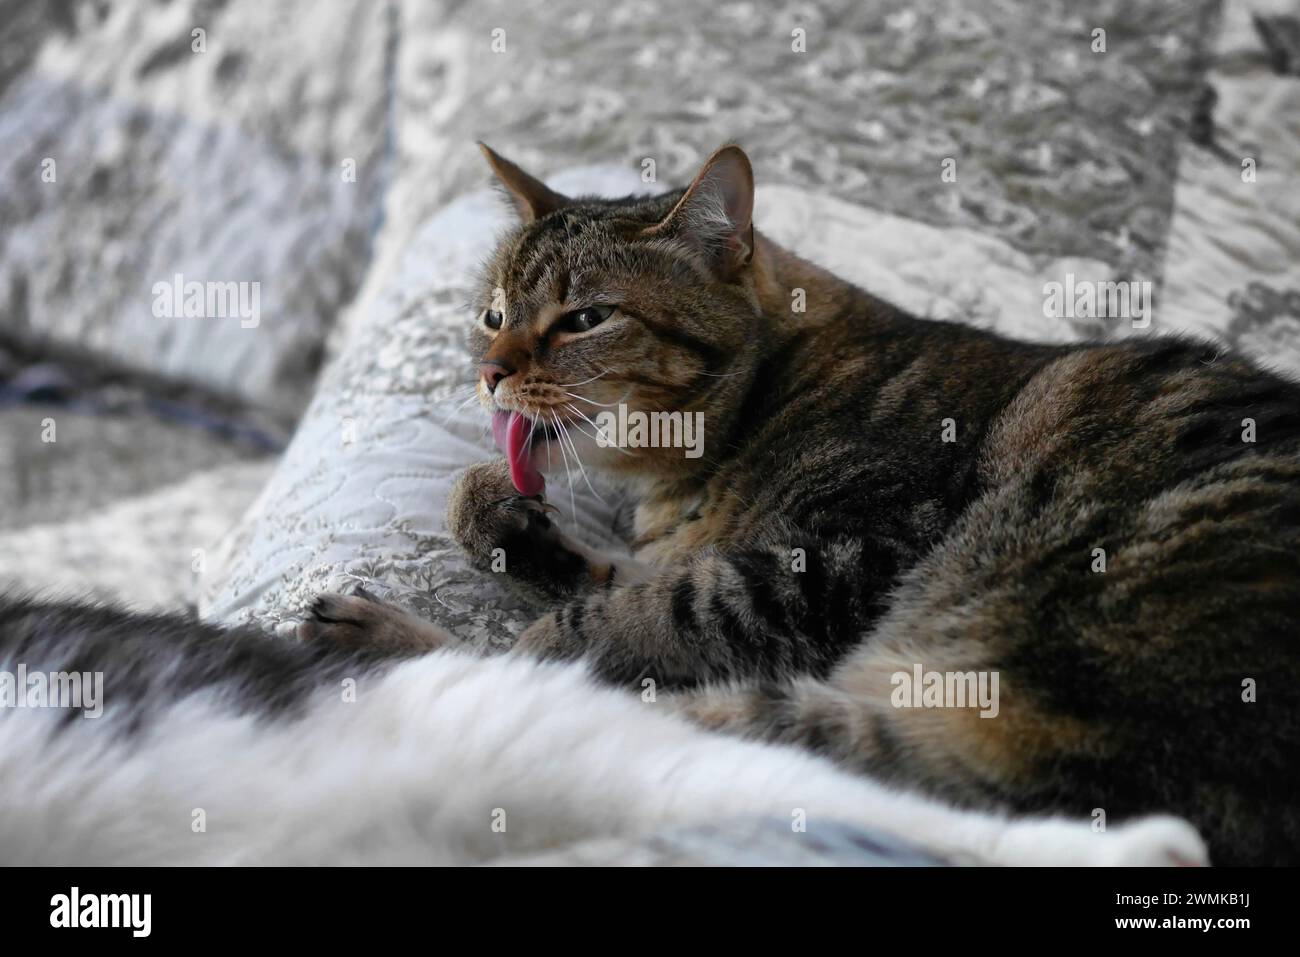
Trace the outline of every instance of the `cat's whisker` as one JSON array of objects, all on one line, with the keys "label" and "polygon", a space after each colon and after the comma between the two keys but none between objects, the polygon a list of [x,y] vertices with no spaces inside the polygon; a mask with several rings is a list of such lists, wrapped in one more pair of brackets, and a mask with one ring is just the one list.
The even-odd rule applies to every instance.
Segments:
[{"label": "cat's whisker", "polygon": [[[576,521],[576,501],[571,470],[569,465],[568,458],[563,442],[559,442],[559,446],[561,451],[568,481],[571,500],[571,506],[570,521]],[[552,412],[551,415],[557,427],[557,437],[559,432],[558,426],[559,422],[558,413]]]},{"label": "cat's whisker", "polygon": [[586,402],[590,404],[604,408],[607,408],[616,406],[620,403],[601,403],[579,395],[570,392],[564,391],[564,394],[577,400]]},{"label": "cat's whisker", "polygon": [[[575,406],[570,403],[566,403],[565,408],[578,415],[591,424],[596,433],[588,433],[575,423],[572,424],[583,434],[588,436],[599,443],[600,427],[584,413]],[[629,456],[632,454],[616,444],[612,444],[604,447],[613,448],[623,454]]]},{"label": "cat's whisker", "polygon": [[[454,417],[474,400],[478,399],[477,387],[475,386],[470,388],[470,395],[458,403],[441,423],[441,427],[445,428],[450,421]],[[448,402],[454,397],[449,396]]]},{"label": "cat's whisker", "polygon": [[616,407],[624,403],[630,394],[632,389],[629,388],[619,399],[614,402],[608,403],[603,403],[566,391],[563,393],[575,399],[603,408],[609,408]]},{"label": "cat's whisker", "polygon": [[603,504],[607,506],[609,503],[595,490],[590,481],[576,445],[565,424],[557,418],[563,438],[567,440],[570,448],[573,452],[580,471],[581,476],[594,496]]},{"label": "cat's whisker", "polygon": [[[478,385],[477,381],[472,383],[469,383],[463,387],[468,393],[471,398],[478,396]],[[453,392],[448,395],[448,399],[453,398],[457,392]]]},{"label": "cat's whisker", "polygon": [[[589,432],[575,421],[568,423],[581,434],[597,442],[601,439],[598,433]],[[633,454],[619,447],[610,445],[605,447],[613,448],[621,453],[629,456]]]},{"label": "cat's whisker", "polygon": [[595,376],[579,382],[563,384],[557,384],[557,387],[563,389],[581,386],[597,380],[607,374],[608,374],[608,370],[604,370]]},{"label": "cat's whisker", "polygon": [[439,404],[454,400],[463,390],[467,390],[472,394],[476,394],[477,386],[477,381],[453,385],[445,396],[439,400]]},{"label": "cat's whisker", "polygon": [[525,441],[524,452],[525,457],[530,456],[532,451],[535,433],[535,429],[530,428],[527,437]]}]

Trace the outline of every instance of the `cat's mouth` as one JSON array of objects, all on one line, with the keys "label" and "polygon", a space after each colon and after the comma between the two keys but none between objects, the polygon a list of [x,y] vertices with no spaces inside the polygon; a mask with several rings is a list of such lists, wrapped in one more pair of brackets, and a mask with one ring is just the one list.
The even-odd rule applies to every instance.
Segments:
[{"label": "cat's mouth", "polygon": [[520,494],[528,496],[543,494],[545,488],[545,479],[536,463],[538,453],[547,448],[547,443],[561,441],[561,433],[556,425],[537,420],[516,411],[497,410],[493,416],[492,426],[495,443],[506,456],[510,466],[512,482]]}]

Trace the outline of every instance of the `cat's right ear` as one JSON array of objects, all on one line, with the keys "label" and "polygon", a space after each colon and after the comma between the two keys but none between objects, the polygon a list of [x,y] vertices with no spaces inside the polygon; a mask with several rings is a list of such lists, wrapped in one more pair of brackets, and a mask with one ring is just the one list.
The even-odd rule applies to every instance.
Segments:
[{"label": "cat's right ear", "polygon": [[672,235],[692,244],[706,255],[725,279],[730,279],[753,259],[754,243],[752,219],[754,188],[752,168],[748,157],[739,146],[729,145],[718,150],[708,159],[686,192],[666,218],[645,232],[650,235]]},{"label": "cat's right ear", "polygon": [[506,191],[524,223],[529,223],[571,203],[568,198],[555,192],[512,162],[496,153],[483,142],[477,142],[479,147],[500,182]]}]

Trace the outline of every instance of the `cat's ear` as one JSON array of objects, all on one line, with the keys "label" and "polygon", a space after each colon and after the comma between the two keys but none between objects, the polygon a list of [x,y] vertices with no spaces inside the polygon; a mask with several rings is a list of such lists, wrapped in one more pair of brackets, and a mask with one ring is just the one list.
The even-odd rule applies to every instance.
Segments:
[{"label": "cat's ear", "polygon": [[673,235],[695,245],[706,253],[724,278],[730,278],[751,261],[754,248],[752,217],[754,188],[752,168],[749,159],[739,146],[729,145],[718,150],[708,159],[682,198],[664,220],[648,230],[649,234]]},{"label": "cat's ear", "polygon": [[478,142],[478,146],[514,204],[523,222],[529,223],[571,203],[568,198],[555,192],[512,162],[496,153],[484,143]]}]

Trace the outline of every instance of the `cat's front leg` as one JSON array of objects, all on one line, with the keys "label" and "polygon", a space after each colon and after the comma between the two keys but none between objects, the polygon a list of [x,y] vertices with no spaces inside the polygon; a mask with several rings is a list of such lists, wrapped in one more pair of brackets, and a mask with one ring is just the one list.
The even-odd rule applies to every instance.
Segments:
[{"label": "cat's front leg", "polygon": [[297,637],[304,641],[332,644],[344,648],[373,650],[397,656],[415,655],[456,644],[456,639],[442,628],[403,609],[380,600],[361,588],[348,595],[326,593],[319,595],[313,603],[306,618],[297,626]]},{"label": "cat's front leg", "polygon": [[478,569],[502,572],[553,601],[637,578],[643,571],[634,560],[602,555],[565,534],[556,521],[554,509],[540,496],[521,496],[511,482],[508,464],[503,458],[471,466],[461,474],[451,492],[447,510],[447,524],[458,543]]},{"label": "cat's front leg", "polygon": [[781,547],[706,552],[657,571],[649,580],[577,597],[532,624],[521,637],[516,649],[543,658],[585,657],[599,676],[615,683],[640,682],[647,678],[668,686],[715,680],[784,679],[802,673],[825,674],[848,645],[860,638],[860,623],[828,611],[831,603],[861,572],[860,554],[839,548],[833,556],[810,545],[807,573],[792,572],[788,550]]}]

